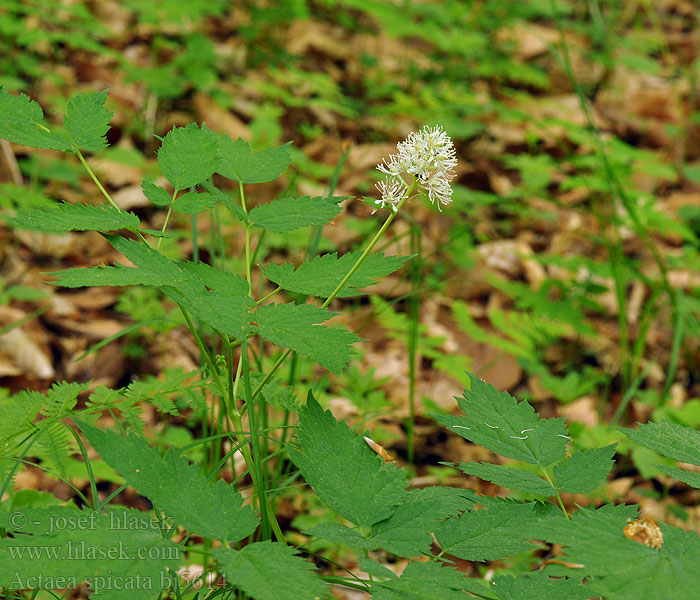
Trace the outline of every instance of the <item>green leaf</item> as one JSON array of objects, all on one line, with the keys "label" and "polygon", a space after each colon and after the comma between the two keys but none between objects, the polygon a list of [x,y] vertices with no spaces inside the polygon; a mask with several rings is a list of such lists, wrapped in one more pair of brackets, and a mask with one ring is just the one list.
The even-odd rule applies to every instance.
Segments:
[{"label": "green leaf", "polygon": [[477,476],[484,480],[489,481],[497,485],[525,493],[548,497],[555,495],[556,491],[547,481],[533,473],[510,467],[496,465],[488,463],[462,463],[457,467],[466,474]]},{"label": "green leaf", "polygon": [[336,314],[314,306],[289,304],[269,304],[261,307],[254,313],[253,318],[258,325],[257,332],[263,339],[292,350],[317,362],[329,370],[337,374],[344,369],[353,356],[352,345],[361,339],[346,329],[318,325]]},{"label": "green leaf", "polygon": [[173,448],[169,448],[164,456],[142,438],[132,434],[122,436],[112,430],[102,430],[83,423],[78,424],[90,443],[104,461],[125,479],[127,483],[146,496],[161,510],[192,533],[229,542],[240,540],[254,532],[259,521],[250,506],[243,506],[243,498],[233,487],[219,479],[213,486],[207,478],[201,475],[199,467],[191,464]]},{"label": "green leaf", "polygon": [[335,522],[330,521],[317,524],[304,532],[308,534],[331,542],[335,544],[344,544],[356,548],[370,550],[374,550],[379,547],[374,541],[362,535],[359,531]]},{"label": "green leaf", "polygon": [[592,492],[604,483],[608,474],[614,465],[612,458],[617,444],[612,444],[602,448],[585,450],[584,452],[576,452],[559,464],[555,465],[553,472],[555,484],[560,491],[569,493],[582,494]]},{"label": "green leaf", "polygon": [[142,190],[147,199],[153,204],[161,207],[168,206],[171,201],[171,195],[163,188],[152,183],[144,181],[142,184]]},{"label": "green leaf", "polygon": [[328,597],[328,587],[314,572],[315,568],[312,564],[297,556],[297,550],[279,543],[264,541],[248,544],[239,551],[224,548],[212,550],[212,555],[225,573],[227,582],[242,590],[249,596],[258,600],[279,600],[320,599]]},{"label": "green leaf", "polygon": [[213,195],[206,193],[188,192],[177,198],[173,205],[173,210],[182,214],[192,215],[201,213],[216,205],[217,201]]},{"label": "green leaf", "polygon": [[182,190],[198,184],[209,178],[215,171],[218,164],[217,149],[219,136],[203,125],[201,129],[194,122],[184,127],[175,127],[166,136],[158,153],[158,162],[161,172],[177,190]]},{"label": "green leaf", "polygon": [[645,447],[676,460],[700,466],[700,432],[691,428],[664,421],[660,423],[639,424],[638,430],[620,428],[629,439]]},{"label": "green leaf", "polygon": [[80,94],[73,97],[69,100],[63,120],[64,126],[76,149],[94,152],[101,150],[107,146],[106,134],[109,128],[109,124],[114,113],[104,107],[107,95],[107,89],[99,92]]},{"label": "green leaf", "polygon": [[543,572],[534,572],[520,575],[516,577],[507,575],[495,577],[491,583],[491,588],[500,600],[585,600],[593,595],[589,587],[581,584],[580,580],[564,578],[553,579]]},{"label": "green leaf", "polygon": [[[295,271],[292,264],[279,265],[272,263],[263,269],[266,277],[284,289],[295,292],[325,298],[329,297],[356,262],[363,252],[355,251],[338,258],[336,253],[315,257],[311,261],[302,263]],[[359,289],[376,283],[375,279],[386,276],[400,268],[411,257],[385,256],[380,253],[369,255],[349,280],[337,296],[341,298],[355,296],[361,294]]]},{"label": "green leaf", "polygon": [[530,502],[525,504],[505,501],[485,508],[470,511],[442,522],[435,533],[436,538],[441,547],[447,554],[471,561],[481,561],[499,559],[531,549],[529,527],[538,518],[534,510],[535,504]]},{"label": "green leaf", "polygon": [[472,389],[465,389],[463,398],[458,400],[460,407],[467,415],[460,417],[446,415],[436,416],[438,421],[463,437],[500,455],[533,464],[546,466],[564,457],[566,453],[566,445],[569,439],[563,419],[540,419],[530,404],[524,401],[518,402],[506,392],[500,392],[473,374],[469,374]]},{"label": "green leaf", "polygon": [[355,435],[344,422],[337,422],[330,412],[323,410],[310,393],[306,406],[301,409],[297,437],[299,448],[290,450],[292,459],[300,469],[304,477],[325,504],[356,525],[367,528],[391,516],[395,506],[408,497],[407,484],[403,472],[392,464],[385,463],[372,451],[361,437]]},{"label": "green leaf", "polygon": [[372,543],[372,549],[381,548],[399,556],[414,557],[429,552],[432,541],[431,533],[435,531],[443,519],[452,516],[465,509],[467,504],[473,506],[472,502],[467,502],[458,489],[445,487],[434,486],[422,489],[411,490],[407,499],[396,507],[390,517],[373,525],[369,539]]},{"label": "green leaf", "polygon": [[321,197],[306,197],[285,198],[255,207],[250,212],[250,220],[253,225],[268,231],[283,233],[295,230],[304,227],[314,225],[322,226],[339,214],[341,209],[332,199]]},{"label": "green leaf", "polygon": [[686,532],[663,523],[659,524],[663,539],[663,545],[657,549],[625,537],[624,529],[630,519],[636,519],[638,507],[621,505],[617,506],[607,505],[597,510],[585,506],[573,514],[571,520],[561,519],[544,519],[538,523],[535,537],[566,546],[564,561],[583,565],[574,572],[577,577],[591,577],[589,597],[600,596],[617,600],[631,600],[663,598],[694,598],[700,586],[700,571],[696,568],[700,557],[700,538],[695,531]]},{"label": "green leaf", "polygon": [[44,121],[44,116],[40,105],[23,93],[17,96],[9,94],[0,88],[0,138],[22,145],[38,148],[66,151],[72,149],[69,141],[53,132],[49,131]]},{"label": "green leaf", "polygon": [[157,522],[148,514],[135,510],[114,510],[106,514],[64,506],[50,506],[37,509],[25,508],[6,513],[0,511],[0,527],[15,532],[15,537],[0,539],[0,586],[11,589],[42,588],[47,589],[74,588],[86,580],[97,598],[151,599],[154,590],[159,590],[168,568],[175,570],[180,566],[180,552],[177,545],[163,538]]},{"label": "green leaf", "polygon": [[435,562],[411,562],[405,568],[400,578],[395,578],[384,581],[374,581],[371,585],[371,599],[376,600],[464,600],[466,597],[463,591],[470,584],[469,580],[453,568],[442,566]]},{"label": "green leaf", "polygon": [[219,163],[216,171],[225,177],[244,183],[262,183],[272,181],[281,175],[287,168],[292,160],[289,149],[291,142],[279,147],[267,149],[252,155],[249,144],[240,138],[234,141],[229,136],[221,136],[219,146]]},{"label": "green leaf", "polygon": [[456,514],[468,505],[473,506],[472,502],[465,500],[462,489],[434,486],[428,488],[411,490],[406,500],[395,507],[393,514],[387,519],[383,520],[372,526],[371,533],[365,537],[358,531],[334,522],[322,523],[311,528],[308,533],[335,543],[345,544],[357,548],[372,550],[380,548],[398,556],[413,557],[429,552],[432,541],[431,533],[435,530],[441,520]]},{"label": "green leaf", "polygon": [[99,231],[113,231],[121,229],[136,229],[140,223],[139,219],[135,214],[117,209],[109,205],[98,206],[79,204],[60,203],[53,206],[33,209],[23,209],[15,217],[6,217],[6,219],[13,227],[38,231],[55,232],[94,230]]},{"label": "green leaf", "polygon": [[237,275],[219,271],[204,263],[180,262],[172,261],[155,250],[143,244],[117,236],[105,235],[111,245],[138,267],[99,267],[75,269],[59,272],[49,273],[58,277],[54,284],[70,287],[105,285],[121,286],[130,285],[145,285],[158,287],[167,295],[185,308],[194,316],[218,331],[239,339],[243,335],[249,321],[249,312],[254,303],[248,294],[249,287],[245,279]]},{"label": "green leaf", "polygon": [[700,474],[680,468],[661,465],[656,465],[656,468],[663,473],[685,483],[690,486],[695,488],[700,489]]}]

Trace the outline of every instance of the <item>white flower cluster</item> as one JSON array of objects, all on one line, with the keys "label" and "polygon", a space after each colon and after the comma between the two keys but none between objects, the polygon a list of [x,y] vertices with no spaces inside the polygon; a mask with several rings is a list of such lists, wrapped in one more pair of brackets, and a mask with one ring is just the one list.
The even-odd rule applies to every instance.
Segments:
[{"label": "white flower cluster", "polygon": [[418,132],[412,132],[406,140],[397,144],[398,153],[391,155],[389,159],[378,165],[377,169],[388,176],[377,184],[377,188],[383,197],[375,202],[378,207],[389,207],[396,213],[399,202],[405,197],[409,187],[404,175],[416,180],[419,188],[426,194],[432,203],[437,203],[438,207],[452,203],[452,190],[450,182],[455,176],[454,169],[457,164],[454,145],[451,139],[439,125],[432,128],[426,126]]}]

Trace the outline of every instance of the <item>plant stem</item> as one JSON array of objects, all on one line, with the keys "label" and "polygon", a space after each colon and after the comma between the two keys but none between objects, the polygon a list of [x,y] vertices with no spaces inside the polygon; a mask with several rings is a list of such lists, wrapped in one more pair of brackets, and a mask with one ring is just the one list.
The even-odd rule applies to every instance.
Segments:
[{"label": "plant stem", "polygon": [[[384,223],[375,235],[365,250],[345,276],[321,306],[321,308],[327,308],[332,301],[337,296],[364,261],[381,238],[392,222],[405,202],[415,190],[418,184],[415,181],[407,191],[404,197],[396,207],[396,211],[391,211]],[[252,398],[255,398],[261,390],[269,381],[291,352],[288,348],[280,357],[258,385],[253,393]]]},{"label": "plant stem", "polygon": [[81,162],[91,178],[101,192],[111,205],[119,211],[121,212],[120,208],[111,197],[100,182],[80,151],[77,151],[77,155],[80,161]]},{"label": "plant stem", "polygon": [[[175,198],[178,192],[177,188],[175,188],[171,197],[168,209],[165,220],[162,227],[161,232],[164,234],[167,228],[172,212]],[[159,250],[163,237],[159,237],[156,246],[156,250]]]},{"label": "plant stem", "polygon": [[542,465],[538,463],[538,465],[543,473],[546,479],[549,483],[556,491],[556,495],[558,503],[565,517],[570,521],[571,518],[566,509],[558,489],[555,485],[546,469]]},{"label": "plant stem", "polygon": [[410,252],[417,255],[411,266],[411,295],[409,301],[408,355],[409,365],[409,417],[406,429],[407,449],[407,462],[412,465],[414,461],[415,400],[415,390],[418,337],[418,331],[420,307],[420,288],[422,283],[421,238],[421,229],[412,223],[410,236],[411,246]]},{"label": "plant stem", "polygon": [[[252,296],[251,268],[250,259],[250,223],[245,223],[245,249],[246,277],[249,284]],[[243,183],[239,181],[239,189],[242,208],[245,214],[248,215],[245,198]]]}]

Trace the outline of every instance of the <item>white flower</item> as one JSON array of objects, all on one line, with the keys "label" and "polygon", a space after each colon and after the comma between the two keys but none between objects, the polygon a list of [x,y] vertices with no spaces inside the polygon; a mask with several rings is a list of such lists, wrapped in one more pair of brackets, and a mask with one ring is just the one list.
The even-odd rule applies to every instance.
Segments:
[{"label": "white flower", "polygon": [[405,197],[407,189],[406,184],[399,178],[386,178],[385,180],[378,182],[376,186],[382,196],[381,200],[376,200],[375,203],[378,208],[384,208],[387,204],[396,213],[399,202]]},{"label": "white flower", "polygon": [[397,144],[398,152],[377,166],[378,170],[389,176],[385,181],[379,183],[378,187],[382,193],[382,200],[376,203],[381,206],[391,204],[395,211],[396,203],[392,200],[397,196],[399,187],[403,185],[403,192],[408,187],[402,175],[417,179],[418,186],[439,209],[441,205],[446,205],[452,202],[452,189],[450,183],[455,176],[454,169],[457,164],[454,143],[439,125],[432,128],[426,126],[418,132],[412,132],[407,139]]}]

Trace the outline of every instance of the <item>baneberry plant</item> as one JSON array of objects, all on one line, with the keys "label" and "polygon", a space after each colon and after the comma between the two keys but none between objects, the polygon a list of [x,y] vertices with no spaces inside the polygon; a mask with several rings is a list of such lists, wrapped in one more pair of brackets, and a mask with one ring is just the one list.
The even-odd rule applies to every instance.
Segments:
[{"label": "baneberry plant", "polygon": [[[300,265],[267,263],[255,274],[271,284],[254,296],[254,238],[261,232],[287,233],[305,226],[322,226],[340,213],[339,197],[289,197],[248,208],[244,185],[269,182],[284,173],[290,161],[286,145],[252,154],[248,145],[194,124],[172,130],[163,138],[157,162],[171,189],[144,181],[143,193],[156,206],[168,208],[161,230],[145,229],[136,214],[120,210],[91,169],[83,153],[104,149],[111,113],[105,108],[106,92],[76,96],[68,104],[61,132],[46,126],[40,106],[27,97],[0,92],[0,137],[19,144],[75,154],[108,202],[103,206],[63,203],[43,208],[21,208],[8,220],[13,227],[48,232],[96,230],[134,266],[99,266],[51,273],[60,286],[146,286],[158,289],[178,306],[201,352],[203,368],[194,375],[171,369],[163,379],[142,380],[117,391],[84,383],[56,383],[46,395],[31,391],[0,398],[0,585],[6,597],[22,597],[26,590],[69,590],[82,584],[98,598],[201,597],[191,581],[182,581],[180,568],[200,557],[202,582],[212,572],[223,576],[207,597],[228,594],[260,600],[320,599],[330,597],[332,584],[360,590],[379,600],[452,598],[527,599],[645,598],[692,597],[700,582],[694,565],[700,557],[699,535],[640,517],[637,506],[582,507],[570,514],[561,494],[588,494],[602,487],[614,465],[615,444],[583,451],[574,447],[563,419],[542,419],[527,402],[518,402],[472,375],[459,403],[464,415],[436,417],[449,431],[516,463],[463,463],[459,470],[514,491],[513,498],[491,498],[466,489],[436,486],[414,490],[406,474],[381,448],[323,409],[310,391],[303,408],[274,376],[289,355],[302,356],[337,374],[351,362],[357,335],[344,328],[324,325],[333,314],[327,310],[334,298],[357,296],[362,288],[401,267],[407,259],[371,252],[409,198],[418,192],[439,206],[449,203],[456,159],[451,140],[441,128],[425,128],[398,145],[398,152],[378,168],[388,177],[378,186],[382,196],[374,205],[390,209],[387,218],[362,251],[316,257]],[[174,261],[159,251],[174,213],[196,215],[221,204],[244,225],[244,272],[235,274],[198,261]],[[292,547],[276,518],[275,503],[281,489],[301,476],[334,515],[304,533],[354,550],[363,576],[318,571],[304,546]],[[147,401],[169,416],[189,408],[205,413],[208,435],[184,448],[160,451],[146,441],[139,406]],[[700,465],[700,434],[688,428],[658,422],[620,433],[674,460]],[[82,508],[42,493],[14,490],[14,476],[29,458],[71,486]],[[481,562],[508,558],[525,554],[534,570],[485,579],[465,576],[454,567],[454,559]],[[295,437],[274,438],[269,422],[271,402],[299,415]],[[152,502],[152,515],[112,503],[128,485]],[[377,549],[410,560],[400,576],[370,557]],[[221,475],[239,453],[246,464],[245,473],[230,484]],[[212,183],[214,173],[237,182],[238,202]],[[700,488],[696,473],[666,465],[662,472]],[[270,301],[283,290],[318,299],[318,304]],[[184,452],[202,444],[209,449],[202,464],[191,464]],[[264,341],[281,348],[269,369],[261,358]],[[108,496],[97,491],[98,478],[116,484]],[[242,484],[248,476],[254,492],[244,500]],[[80,477],[89,481],[89,494],[71,482]],[[296,468],[278,468],[287,453]],[[89,392],[87,402],[78,403],[78,395]],[[223,353],[214,355],[212,337]],[[86,440],[101,459],[91,456]]]}]

